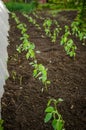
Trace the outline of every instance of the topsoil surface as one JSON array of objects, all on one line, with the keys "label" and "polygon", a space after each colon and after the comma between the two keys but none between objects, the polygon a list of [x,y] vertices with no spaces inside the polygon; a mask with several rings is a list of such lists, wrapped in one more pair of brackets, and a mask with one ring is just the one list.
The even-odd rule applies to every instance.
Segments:
[{"label": "topsoil surface", "polygon": [[[81,41],[79,41],[79,39],[74,36],[72,36],[72,38],[77,46],[76,54],[76,58],[70,58],[66,53],[64,50],[64,47],[60,45],[60,42],[61,36],[64,32],[64,26],[66,25],[70,26],[71,23],[75,18],[78,12],[74,11],[63,11],[58,13],[54,16],[47,12],[37,12],[38,16],[40,16],[44,18],[44,19],[35,18],[36,17],[32,14],[28,14],[36,19],[38,24],[41,26],[41,30],[38,30],[35,26],[28,22],[27,18],[25,18],[22,14],[17,12],[16,14],[19,18],[21,22],[25,23],[27,26],[28,31],[27,32],[30,36],[30,41],[34,43],[36,47],[35,51],[36,50],[38,50],[42,53],[36,55],[36,57],[38,61],[38,63],[42,63],[47,69],[48,67],[48,78],[51,82],[50,86],[48,87],[48,91],[44,90],[42,93],[42,88],[44,88],[43,84],[37,79],[33,79],[32,73],[33,67],[29,64],[32,60],[26,60],[25,55],[25,51],[20,54],[16,51],[16,47],[23,42],[20,39],[21,35],[20,31],[16,28],[17,25],[10,15],[9,21],[10,25],[9,37],[8,56],[9,54],[8,65],[8,70],[10,75],[6,82],[6,84],[4,87],[5,91],[2,98],[2,117],[4,120],[4,124],[5,130],[53,130],[51,123],[44,124],[44,119],[45,115],[44,111],[46,107],[47,103],[50,98],[56,98],[54,99],[62,98],[64,101],[59,104],[58,107],[59,112],[62,116],[65,122],[65,129],[68,130],[86,130],[86,46],[83,46]],[[49,16],[52,20],[56,19],[62,28],[61,32],[58,37],[55,44],[52,43],[50,39],[45,35],[44,30],[42,26],[43,22],[43,20],[47,18]],[[53,25],[52,29],[53,31],[54,27]]]}]

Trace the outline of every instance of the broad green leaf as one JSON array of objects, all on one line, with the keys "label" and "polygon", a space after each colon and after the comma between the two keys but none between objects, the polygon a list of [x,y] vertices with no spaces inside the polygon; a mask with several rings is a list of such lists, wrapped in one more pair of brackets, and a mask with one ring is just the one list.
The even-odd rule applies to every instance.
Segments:
[{"label": "broad green leaf", "polygon": [[57,130],[57,119],[54,119],[52,122],[52,127],[55,129],[53,130]]},{"label": "broad green leaf", "polygon": [[39,64],[39,70],[42,71],[46,68],[41,64]]},{"label": "broad green leaf", "polygon": [[49,113],[54,111],[54,108],[51,106],[50,106],[46,108],[45,111],[45,112]]},{"label": "broad green leaf", "polygon": [[35,58],[35,54],[33,50],[32,50],[30,54],[30,58]]},{"label": "broad green leaf", "polygon": [[52,113],[47,113],[44,119],[44,121],[46,124],[49,120],[50,122],[50,120],[52,117]]},{"label": "broad green leaf", "polygon": [[67,37],[64,37],[64,43],[68,42],[67,41]]},{"label": "broad green leaf", "polygon": [[57,130],[62,130],[64,125],[63,121],[58,119],[57,122],[56,127],[57,125]]},{"label": "broad green leaf", "polygon": [[44,84],[47,79],[47,77],[46,76],[42,76],[42,81]]},{"label": "broad green leaf", "polygon": [[75,57],[76,53],[71,51],[70,53],[70,57]]},{"label": "broad green leaf", "polygon": [[34,43],[30,43],[30,49],[33,49],[31,50],[35,49],[35,47]]},{"label": "broad green leaf", "polygon": [[52,127],[53,125],[54,130],[63,130],[64,122],[63,121],[58,119],[54,119],[52,122]]}]

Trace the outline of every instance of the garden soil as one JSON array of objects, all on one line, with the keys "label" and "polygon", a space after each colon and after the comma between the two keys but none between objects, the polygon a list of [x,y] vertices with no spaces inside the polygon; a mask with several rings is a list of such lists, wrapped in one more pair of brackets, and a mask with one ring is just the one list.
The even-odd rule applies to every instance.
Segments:
[{"label": "garden soil", "polygon": [[[37,79],[33,78],[32,74],[33,72],[33,68],[30,64],[31,60],[33,59],[26,60],[25,53],[26,52],[22,52],[20,55],[16,50],[17,46],[21,44],[22,42],[20,39],[21,35],[20,31],[15,27],[17,26],[15,22],[11,17],[11,13],[10,16],[9,20],[10,26],[9,37],[8,56],[9,54],[8,63],[8,69],[10,76],[6,81],[6,85],[4,87],[5,92],[4,93],[2,99],[2,119],[4,120],[4,124],[5,130],[53,130],[53,129],[50,122],[46,124],[44,122],[45,112],[44,112],[47,105],[48,100],[51,98],[56,98],[54,99],[62,98],[63,102],[59,103],[57,107],[65,122],[65,129],[68,130],[86,130],[86,46],[82,45],[82,41],[81,41],[77,38],[75,36],[71,36],[71,37],[74,41],[77,47],[76,54],[75,58],[70,58],[66,53],[64,50],[64,47],[60,45],[60,41],[61,37],[64,32],[64,26],[66,25],[70,26],[72,22],[76,17],[77,13],[76,11],[65,11],[59,12],[55,15],[51,15],[51,13],[45,12],[41,11],[43,12],[37,12],[37,16],[41,16],[40,19],[35,17],[32,13],[28,15],[31,16],[36,19],[37,23],[40,25],[41,29],[42,30],[38,30],[35,26],[28,22],[27,18],[24,17],[21,13],[17,12],[16,14],[19,18],[21,22],[25,23],[27,26],[30,41],[34,43],[36,47],[34,51],[38,51],[42,52],[40,54],[36,54],[36,57],[38,61],[38,63],[42,63],[47,69],[48,67],[48,78],[51,82],[50,86],[49,84],[47,91],[41,82]],[[42,24],[43,24],[43,20],[47,18],[47,17],[52,19],[52,20],[56,19],[61,27],[62,29],[55,43],[52,43],[49,37],[46,36]],[[52,30],[55,29],[53,25]]]}]

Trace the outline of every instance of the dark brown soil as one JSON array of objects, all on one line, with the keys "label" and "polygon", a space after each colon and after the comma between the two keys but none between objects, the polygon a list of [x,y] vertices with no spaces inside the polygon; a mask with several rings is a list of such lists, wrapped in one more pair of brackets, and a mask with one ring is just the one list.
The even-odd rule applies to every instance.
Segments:
[{"label": "dark brown soil", "polygon": [[[53,98],[62,98],[64,101],[58,105],[59,112],[60,112],[65,122],[65,129],[68,130],[86,130],[86,46],[83,46],[81,42],[76,38],[73,36],[74,41],[77,46],[76,56],[75,59],[69,57],[64,50],[63,46],[60,45],[60,41],[61,35],[64,31],[64,25],[66,24],[70,26],[71,22],[73,21],[76,16],[77,13],[74,11],[64,11],[59,13],[54,17],[50,14],[46,12],[42,12],[38,13],[44,18],[49,17],[52,19],[56,19],[59,23],[60,25],[63,29],[58,37],[56,42],[55,44],[51,43],[51,41],[47,36],[46,38],[42,25],[43,21],[44,20],[35,18],[39,24],[42,28],[42,30],[38,30],[35,26],[31,25],[26,18],[19,13],[17,13],[18,18],[19,16],[20,21],[25,23],[27,24],[28,32],[29,36],[30,34],[30,41],[34,42],[36,46],[36,50],[40,50],[41,54],[36,55],[38,62],[43,64],[47,69],[48,67],[48,78],[51,82],[51,84],[48,89],[48,91],[43,90],[45,91],[42,92],[42,88],[44,87],[41,82],[37,79],[34,79],[32,75],[32,70],[33,68],[29,65],[30,61],[31,60],[26,60],[25,55],[24,53],[20,54],[16,51],[16,46],[22,43],[23,42],[19,39],[21,35],[20,31],[16,28],[16,24],[14,20],[10,17],[9,21],[10,23],[9,39],[10,43],[8,47],[8,52],[9,56],[8,63],[8,69],[10,76],[7,80],[5,85],[4,87],[5,91],[2,100],[2,117],[4,121],[5,130],[53,130],[51,124],[45,124],[44,121],[45,114],[44,111],[46,107],[48,99]],[[36,17],[31,14],[33,17]]]}]

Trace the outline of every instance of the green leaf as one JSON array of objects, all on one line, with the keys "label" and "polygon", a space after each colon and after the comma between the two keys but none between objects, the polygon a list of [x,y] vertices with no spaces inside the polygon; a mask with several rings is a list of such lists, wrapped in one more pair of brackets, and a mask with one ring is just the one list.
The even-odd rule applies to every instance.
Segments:
[{"label": "green leaf", "polygon": [[21,45],[19,45],[16,49],[20,54],[22,50],[22,45],[23,47],[22,43]]},{"label": "green leaf", "polygon": [[52,99],[49,99],[48,103],[47,104],[48,107],[51,103]]},{"label": "green leaf", "polygon": [[49,122],[52,117],[52,113],[47,113],[44,119],[45,124],[46,123]]},{"label": "green leaf", "polygon": [[62,129],[64,125],[63,121],[58,119],[57,122],[56,127],[57,125],[57,130],[62,130]]},{"label": "green leaf", "polygon": [[35,58],[35,54],[33,50],[31,50],[30,53],[30,58]]},{"label": "green leaf", "polygon": [[26,59],[29,59],[30,55],[30,53],[28,51],[26,54]]},{"label": "green leaf", "polygon": [[49,113],[54,111],[54,108],[51,106],[50,106],[45,109],[46,110],[44,111]]},{"label": "green leaf", "polygon": [[54,129],[55,130],[57,129],[57,119],[54,119],[52,122],[52,126]]},{"label": "green leaf", "polygon": [[68,42],[67,41],[67,37],[64,37],[64,43]]},{"label": "green leaf", "polygon": [[42,81],[44,84],[47,79],[47,77],[42,75]]},{"label": "green leaf", "polygon": [[70,57],[75,57],[76,53],[72,51],[69,53]]},{"label": "green leaf", "polygon": [[64,125],[64,122],[62,120],[58,119],[54,119],[52,122],[52,127],[53,125],[54,130],[62,130]]},{"label": "green leaf", "polygon": [[36,77],[38,71],[35,69],[33,72],[33,76]]}]

